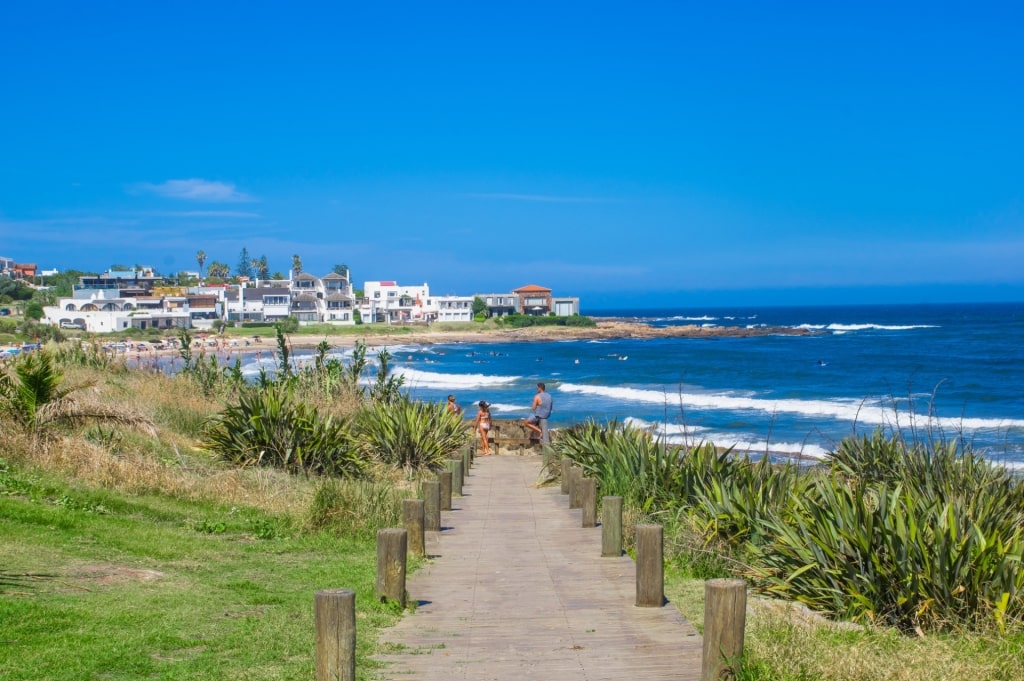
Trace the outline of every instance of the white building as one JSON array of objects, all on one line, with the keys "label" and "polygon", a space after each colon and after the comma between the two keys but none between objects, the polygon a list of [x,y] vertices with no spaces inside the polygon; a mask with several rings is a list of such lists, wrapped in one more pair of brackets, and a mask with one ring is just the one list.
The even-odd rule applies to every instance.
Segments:
[{"label": "white building", "polygon": [[134,328],[142,330],[152,328],[164,329],[187,328],[191,326],[191,316],[187,297],[121,297],[116,289],[105,289],[89,290],[81,289],[75,291],[75,297],[59,299],[57,305],[44,307],[44,322],[63,328],[81,329],[93,333],[121,331]]},{"label": "white building", "polygon": [[436,321],[441,322],[469,322],[474,320],[473,309],[474,296],[445,296],[436,299],[438,310]]},{"label": "white building", "polygon": [[366,281],[364,285],[364,299],[360,300],[359,311],[365,322],[392,323],[429,322],[437,319],[439,310],[436,299],[431,297],[428,284],[424,283],[420,286],[401,286],[393,281]]}]

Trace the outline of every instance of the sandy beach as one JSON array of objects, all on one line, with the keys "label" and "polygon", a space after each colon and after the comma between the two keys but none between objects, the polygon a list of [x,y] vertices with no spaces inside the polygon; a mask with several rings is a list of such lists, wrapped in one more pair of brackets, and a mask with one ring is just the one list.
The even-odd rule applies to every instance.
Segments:
[{"label": "sandy beach", "polygon": [[[803,336],[815,333],[806,329],[789,327],[727,327],[690,325],[666,327],[657,327],[642,323],[600,319],[595,327],[571,327],[561,326],[529,327],[518,329],[445,330],[444,325],[417,327],[396,327],[393,333],[382,333],[375,328],[373,333],[361,334],[348,333],[321,336],[317,335],[288,334],[288,344],[293,349],[312,349],[325,340],[333,347],[350,347],[360,341],[371,347],[377,347],[408,343],[431,344],[507,342],[537,342],[565,340],[671,338],[729,338],[780,335]],[[254,336],[240,336],[232,335],[197,337],[193,344],[196,350],[214,351],[271,352],[276,350],[276,337],[263,333],[256,341]],[[153,349],[148,342],[142,351],[134,342],[127,352],[144,356],[178,355],[178,348]]]}]

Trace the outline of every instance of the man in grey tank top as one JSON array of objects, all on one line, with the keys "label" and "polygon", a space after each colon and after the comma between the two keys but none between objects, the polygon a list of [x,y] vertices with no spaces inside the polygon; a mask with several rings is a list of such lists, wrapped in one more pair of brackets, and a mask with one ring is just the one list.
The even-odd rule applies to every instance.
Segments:
[{"label": "man in grey tank top", "polygon": [[546,392],[545,384],[542,382],[537,383],[537,393],[534,398],[532,405],[532,409],[533,413],[525,419],[525,425],[539,437],[542,443],[546,444],[550,443],[550,438],[548,430],[548,420],[551,414],[553,406],[553,401],[551,395]]}]

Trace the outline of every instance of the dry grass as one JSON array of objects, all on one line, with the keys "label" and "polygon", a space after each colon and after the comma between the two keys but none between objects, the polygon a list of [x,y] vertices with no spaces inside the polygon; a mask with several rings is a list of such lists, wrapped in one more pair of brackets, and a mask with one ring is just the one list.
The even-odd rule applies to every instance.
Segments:
[{"label": "dry grass", "polygon": [[822,621],[791,607],[769,607],[753,604],[748,610],[746,649],[752,659],[772,670],[787,670],[795,678],[817,678],[841,681],[916,681],[920,679],[935,681],[960,681],[965,679],[1016,680],[1024,678],[1024,671],[1020,664],[1020,642],[977,634],[938,635],[921,638],[909,638],[891,629],[862,629]]},{"label": "dry grass", "polygon": [[132,494],[163,494],[187,500],[213,500],[228,504],[258,507],[268,512],[302,515],[312,499],[314,487],[310,481],[269,469],[240,470],[224,466],[197,447],[197,439],[206,420],[223,406],[215,400],[206,398],[188,381],[140,371],[108,372],[75,366],[66,370],[66,380],[74,384],[95,383],[82,397],[92,402],[144,417],[155,425],[155,435],[113,426],[101,426],[47,440],[37,440],[5,430],[0,436],[0,447],[9,461],[18,465],[46,470],[94,486]]},{"label": "dry grass", "polygon": [[112,454],[104,447],[91,443],[80,437],[68,437],[34,442],[23,436],[8,432],[0,436],[0,446],[11,463],[21,466],[55,473],[87,485],[135,495],[160,494],[187,500],[209,500],[234,505],[257,507],[267,512],[301,515],[308,506],[313,493],[313,483],[279,471],[264,469],[232,469],[219,466],[212,462],[205,464],[194,458],[176,462],[162,461],[145,454],[131,453]]},{"label": "dry grass", "polygon": [[[742,678],[746,681],[808,681],[822,679],[833,681],[957,681],[979,679],[994,681],[1019,681],[1024,679],[1024,668],[1020,663],[1024,636],[1020,625],[1006,637],[973,633],[932,635],[924,637],[909,637],[893,629],[864,627],[847,623],[829,621],[797,604],[750,596],[748,600],[745,649],[748,665]],[[666,595],[682,614],[700,629],[704,615],[704,581],[683,576],[671,569],[666,572]]]}]

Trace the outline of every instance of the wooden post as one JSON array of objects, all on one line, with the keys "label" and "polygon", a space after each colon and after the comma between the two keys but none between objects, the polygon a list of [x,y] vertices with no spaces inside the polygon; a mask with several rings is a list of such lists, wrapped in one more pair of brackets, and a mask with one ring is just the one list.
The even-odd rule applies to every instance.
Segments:
[{"label": "wooden post", "polygon": [[569,458],[563,458],[561,461],[561,478],[560,482],[561,486],[560,490],[561,494],[569,494],[570,477],[570,473],[572,465],[572,460]]},{"label": "wooden post", "polygon": [[636,525],[636,607],[663,607],[664,601],[663,529],[661,525]]},{"label": "wooden post", "polygon": [[472,457],[470,451],[466,448],[462,453],[463,464],[464,468],[464,474],[468,476],[470,469],[472,465]]},{"label": "wooden post", "polygon": [[597,493],[597,480],[593,478],[586,478],[582,480],[581,502],[582,514],[582,527],[587,528],[591,528],[596,527],[597,503],[596,495]]},{"label": "wooden post", "polygon": [[421,499],[405,499],[402,506],[403,524],[407,532],[409,552],[415,555],[425,556],[425,502]]},{"label": "wooden post", "polygon": [[451,459],[449,462],[449,467],[451,474],[452,495],[462,497],[463,477],[463,462],[459,459]]},{"label": "wooden post", "polygon": [[621,496],[605,496],[602,500],[602,557],[620,557],[622,553],[622,510],[623,500]]},{"label": "wooden post", "polygon": [[746,606],[746,582],[741,579],[713,579],[705,582],[705,600],[704,631],[701,681],[719,681],[723,679],[733,679],[738,672],[743,650]]},{"label": "wooden post", "polygon": [[355,591],[347,589],[315,591],[314,611],[316,646],[315,681],[355,681],[356,620],[355,615]]},{"label": "wooden post", "polygon": [[407,531],[403,528],[389,528],[379,530],[377,536],[377,560],[376,591],[381,600],[390,600],[398,603],[404,609],[406,600],[405,593],[406,573]]},{"label": "wooden post", "polygon": [[441,531],[440,512],[440,483],[437,481],[424,481],[421,485],[424,503],[424,529],[428,531]]},{"label": "wooden post", "polygon": [[440,485],[440,508],[442,511],[446,510],[450,511],[452,508],[452,474],[450,470],[438,472],[438,481]]},{"label": "wooden post", "polygon": [[576,509],[581,508],[582,504],[582,493],[583,469],[578,466],[572,466],[570,472],[569,495],[569,509]]}]

